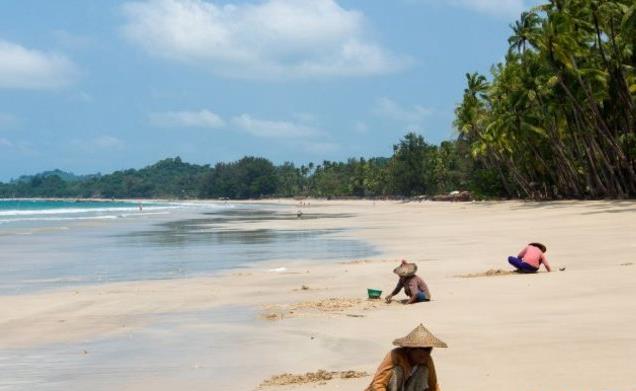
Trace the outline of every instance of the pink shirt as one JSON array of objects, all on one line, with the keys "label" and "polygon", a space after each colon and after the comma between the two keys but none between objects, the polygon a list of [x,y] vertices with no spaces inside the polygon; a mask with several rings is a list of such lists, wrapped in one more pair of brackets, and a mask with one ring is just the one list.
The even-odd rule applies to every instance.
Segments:
[{"label": "pink shirt", "polygon": [[547,259],[542,251],[537,247],[529,245],[522,249],[518,255],[518,258],[522,259],[526,263],[537,268],[538,269],[543,262],[546,270],[551,271],[551,269]]}]

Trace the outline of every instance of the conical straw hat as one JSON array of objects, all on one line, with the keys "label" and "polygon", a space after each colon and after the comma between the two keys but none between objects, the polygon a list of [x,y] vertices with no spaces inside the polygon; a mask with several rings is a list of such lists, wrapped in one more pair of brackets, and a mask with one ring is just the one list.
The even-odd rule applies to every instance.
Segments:
[{"label": "conical straw hat", "polygon": [[407,277],[411,276],[415,274],[417,270],[417,265],[414,263],[407,263],[409,262],[403,260],[401,264],[393,270],[394,273],[401,277]]},{"label": "conical straw hat", "polygon": [[393,345],[401,347],[417,348],[420,347],[430,347],[447,348],[447,344],[437,338],[421,324],[418,326],[405,337],[399,338],[393,341]]}]

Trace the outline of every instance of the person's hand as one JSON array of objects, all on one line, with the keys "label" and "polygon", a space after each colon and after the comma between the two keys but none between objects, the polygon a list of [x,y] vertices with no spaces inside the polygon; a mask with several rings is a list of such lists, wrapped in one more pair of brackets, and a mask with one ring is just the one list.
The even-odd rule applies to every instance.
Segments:
[{"label": "person's hand", "polygon": [[385,297],[385,301],[386,303],[390,303],[392,299],[392,295],[389,295]]}]

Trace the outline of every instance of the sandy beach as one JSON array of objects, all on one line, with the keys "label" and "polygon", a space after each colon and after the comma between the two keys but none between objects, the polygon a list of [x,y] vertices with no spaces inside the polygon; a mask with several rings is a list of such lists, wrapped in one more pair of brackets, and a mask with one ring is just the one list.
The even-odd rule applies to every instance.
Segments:
[{"label": "sandy beach", "polygon": [[[536,202],[476,202],[470,203],[374,201],[310,201],[310,206],[301,208],[305,216],[314,213],[343,214],[347,217],[324,219],[270,220],[230,223],[229,229],[335,229],[335,235],[366,240],[380,252],[371,258],[323,262],[303,260],[268,262],[215,277],[105,284],[41,293],[0,297],[0,349],[16,351],[62,344],[73,347],[80,361],[96,352],[87,345],[102,339],[141,336],[155,338],[157,355],[148,363],[161,362],[162,338],[176,335],[204,346],[208,333],[228,335],[223,344],[196,355],[198,361],[171,373],[152,372],[133,381],[112,379],[103,389],[133,390],[216,389],[255,390],[364,390],[381,359],[392,347],[392,340],[406,334],[421,322],[450,346],[433,353],[442,390],[593,391],[633,391],[636,387],[636,337],[633,332],[636,314],[636,201]],[[366,288],[377,288],[388,294],[397,280],[391,272],[403,257],[415,262],[432,292],[432,301],[411,306],[366,300]],[[494,272],[511,270],[505,259],[531,240],[545,243],[554,272],[525,275]],[[205,314],[247,307],[253,309],[253,316],[227,323],[207,322]],[[220,383],[211,384],[211,362],[227,362],[227,372]],[[299,210],[298,201],[273,201],[294,211]],[[324,370],[317,376],[294,376]],[[158,323],[167,324],[171,327],[156,329]],[[183,356],[192,353],[175,351]]]}]

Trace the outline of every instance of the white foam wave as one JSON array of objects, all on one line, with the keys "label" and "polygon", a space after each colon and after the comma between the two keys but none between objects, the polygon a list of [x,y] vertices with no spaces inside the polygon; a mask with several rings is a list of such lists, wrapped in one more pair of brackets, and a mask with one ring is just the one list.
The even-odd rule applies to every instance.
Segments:
[{"label": "white foam wave", "polygon": [[[26,216],[72,214],[93,213],[116,212],[127,212],[138,211],[138,206],[132,207],[115,207],[93,208],[58,208],[35,210],[21,210],[17,209],[0,211],[0,216]],[[167,205],[165,206],[151,206],[143,207],[143,211],[154,210],[173,209],[175,206]]]},{"label": "white foam wave", "polygon": [[29,221],[54,221],[87,220],[112,219],[134,217],[150,216],[159,215],[165,215],[170,213],[168,212],[145,212],[139,213],[140,212],[132,213],[114,214],[106,215],[82,216],[62,217],[64,216],[54,217],[20,217],[8,219],[0,219],[0,223],[20,222]]},{"label": "white foam wave", "polygon": [[235,205],[228,203],[223,203],[220,201],[201,201],[197,202],[191,201],[180,201],[176,202],[168,202],[167,205],[183,208],[196,208],[217,209],[234,208]]},{"label": "white foam wave", "polygon": [[29,221],[62,221],[77,220],[112,219],[116,219],[120,217],[120,215],[98,215],[96,216],[86,216],[64,217],[29,217],[9,219],[1,219],[0,223],[22,222]]}]

